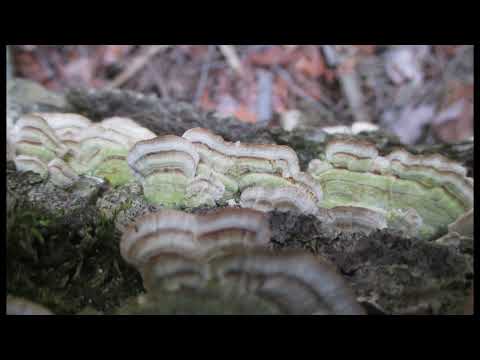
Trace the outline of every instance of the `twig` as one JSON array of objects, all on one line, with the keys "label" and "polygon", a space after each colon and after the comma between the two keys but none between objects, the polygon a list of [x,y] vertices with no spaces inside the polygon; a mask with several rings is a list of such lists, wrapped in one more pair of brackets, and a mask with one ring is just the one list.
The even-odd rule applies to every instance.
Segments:
[{"label": "twig", "polygon": [[198,106],[200,103],[202,94],[203,94],[207,82],[209,71],[211,67],[211,61],[214,51],[215,47],[213,45],[209,45],[208,48],[207,56],[205,62],[202,64],[201,73],[198,83],[194,99],[194,103]]},{"label": "twig", "polygon": [[144,49],[144,51],[135,58],[132,61],[126,69],[121,73],[111,82],[106,86],[109,88],[115,88],[120,86],[127,82],[129,79],[145,66],[151,58],[159,52],[169,47],[171,45],[152,45]]},{"label": "twig", "polygon": [[273,78],[272,74],[268,71],[264,70],[257,70],[257,77],[258,80],[257,85],[257,122],[265,124],[271,119],[272,115],[272,96]]},{"label": "twig", "polygon": [[273,68],[276,73],[286,81],[292,91],[298,96],[310,103],[316,108],[323,113],[328,114],[326,115],[332,116],[331,111],[318,101],[305,92],[304,90],[295,83],[288,72],[276,64]]},{"label": "twig", "polygon": [[[365,108],[365,100],[359,82],[358,75],[355,68],[355,60],[352,54],[340,54],[333,47],[325,46],[322,48],[330,64],[338,64],[338,71],[337,71],[342,88],[346,98],[347,98],[352,115],[357,122],[370,122],[370,118]],[[349,52],[347,47],[345,52]]]},{"label": "twig", "polygon": [[148,71],[152,74],[155,84],[157,88],[160,92],[162,98],[167,100],[170,98],[168,93],[168,89],[164,80],[164,78],[162,74],[162,70],[160,66],[155,67],[150,63],[148,63],[147,66]]},{"label": "twig", "polygon": [[222,53],[226,59],[228,63],[237,73],[241,75],[243,71],[240,60],[236,52],[235,48],[231,45],[219,45],[219,48]]}]

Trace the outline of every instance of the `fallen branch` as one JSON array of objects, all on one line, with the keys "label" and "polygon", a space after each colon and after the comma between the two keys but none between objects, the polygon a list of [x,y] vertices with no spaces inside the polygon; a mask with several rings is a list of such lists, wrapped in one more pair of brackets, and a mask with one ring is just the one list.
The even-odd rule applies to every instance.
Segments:
[{"label": "fallen branch", "polygon": [[207,56],[205,61],[202,65],[201,72],[196,91],[194,99],[194,103],[198,106],[200,103],[201,98],[207,83],[208,75],[212,64],[211,63],[212,57],[214,52],[214,48],[213,44],[208,46],[208,51]]},{"label": "fallen branch", "polygon": [[231,45],[219,45],[219,48],[223,55],[226,59],[229,65],[240,75],[244,72],[243,71],[240,60],[236,52],[235,48]]},{"label": "fallen branch", "polygon": [[351,112],[356,122],[371,122],[368,114],[365,108],[365,100],[359,82],[358,75],[355,69],[356,62],[355,64],[354,52],[346,51],[346,54],[341,54],[332,46],[324,45],[323,50],[328,63],[332,66],[337,66],[337,71],[343,92],[348,101]]},{"label": "fallen branch", "polygon": [[114,88],[119,87],[125,83],[134,75],[146,65],[152,57],[162,50],[167,48],[171,45],[153,45],[145,48],[143,52],[133,59],[127,68],[121,73],[111,82],[105,87],[110,88]]}]

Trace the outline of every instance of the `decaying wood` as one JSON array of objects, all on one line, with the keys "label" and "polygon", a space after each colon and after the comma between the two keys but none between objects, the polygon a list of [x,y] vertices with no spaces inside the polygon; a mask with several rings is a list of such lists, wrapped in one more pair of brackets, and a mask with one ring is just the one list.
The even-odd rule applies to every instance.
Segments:
[{"label": "decaying wood", "polygon": [[[74,233],[73,239],[83,239],[77,247],[74,243],[64,254],[71,268],[64,269],[65,265],[55,262],[47,267],[57,267],[57,273],[67,275],[57,283],[58,289],[50,288],[43,283],[51,274],[37,262],[45,257],[46,247],[36,239],[19,250],[11,231],[19,228],[18,220],[10,216],[7,227],[10,239],[7,255],[12,257],[7,262],[7,289],[12,295],[25,296],[44,305],[51,306],[53,311],[59,313],[76,313],[87,306],[108,313],[131,297],[143,291],[135,270],[128,266],[114,247],[105,263],[91,264],[92,258],[97,260],[102,221],[114,220],[118,230],[136,216],[155,209],[147,205],[143,198],[141,187],[130,184],[114,189],[105,184],[87,178],[70,190],[59,189],[32,173],[18,173],[10,162],[7,174],[7,203],[10,214],[17,214],[32,208],[40,210],[44,217],[54,222],[60,221]],[[459,246],[438,244],[433,242],[404,238],[388,229],[375,232],[369,236],[357,234],[328,235],[320,231],[322,223],[314,217],[290,213],[270,212],[269,217],[272,233],[272,241],[276,248],[302,248],[320,255],[335,264],[355,291],[359,302],[366,308],[368,313],[399,314],[462,314],[473,274],[473,248],[463,243]],[[290,145],[299,155],[301,168],[323,150],[324,142],[306,141],[301,132],[288,132],[259,125],[244,124],[234,119],[220,119],[185,103],[171,102],[133,92],[116,90],[94,91],[74,90],[62,98],[66,105],[62,109],[80,113],[96,121],[112,116],[128,116],[159,135],[171,134],[180,135],[192,127],[205,127],[231,141],[254,143],[278,143]],[[462,161],[471,168],[473,164],[473,145],[469,146],[452,145],[436,149],[422,149],[443,153]],[[26,265],[22,270],[40,267],[39,276],[30,278],[28,285],[14,273],[13,267]],[[83,276],[88,279],[83,300],[76,300],[69,305],[74,287]],[[44,240],[53,241],[58,226],[47,224],[37,223]],[[84,270],[93,266],[107,272],[114,279],[109,281]],[[375,139],[380,148],[388,149],[392,144],[388,138],[377,134]],[[15,105],[18,113],[32,110],[32,102]],[[113,226],[110,230],[113,244],[120,239],[120,234]],[[197,209],[193,212],[210,211],[205,209]]]}]

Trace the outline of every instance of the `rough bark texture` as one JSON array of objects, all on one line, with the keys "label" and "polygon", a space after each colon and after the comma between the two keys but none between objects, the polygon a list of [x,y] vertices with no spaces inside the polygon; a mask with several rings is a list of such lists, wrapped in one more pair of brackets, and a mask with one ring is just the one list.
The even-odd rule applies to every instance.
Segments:
[{"label": "rough bark texture", "polygon": [[[156,209],[146,205],[140,185],[132,183],[114,189],[92,179],[85,178],[69,190],[59,189],[32,173],[18,173],[9,162],[7,169],[7,290],[10,295],[22,296],[47,306],[56,313],[93,313],[97,311],[110,313],[143,290],[139,274],[124,262],[119,253],[118,244],[122,227],[137,215]],[[269,213],[273,235],[272,242],[276,248],[300,247],[324,257],[335,263],[357,293],[358,299],[371,314],[462,314],[473,276],[473,243],[460,246],[448,246],[416,239],[406,239],[388,230],[366,235],[330,234],[317,219],[293,213],[275,213]],[[322,151],[327,135],[308,140],[302,132],[288,133],[278,128],[269,128],[245,124],[233,119],[220,119],[211,114],[205,113],[188,104],[160,100],[154,97],[121,90],[98,91],[71,90],[65,97],[46,92],[36,85],[23,81],[11,80],[8,93],[8,116],[13,124],[20,113],[43,109],[77,112],[97,121],[110,116],[128,116],[158,134],[181,134],[193,127],[206,127],[232,141],[288,144],[299,154],[302,169]],[[462,162],[473,171],[473,143],[422,149],[428,152],[440,152]],[[372,138],[383,151],[399,145],[395,139],[377,134]],[[416,153],[420,149],[408,149]]]}]

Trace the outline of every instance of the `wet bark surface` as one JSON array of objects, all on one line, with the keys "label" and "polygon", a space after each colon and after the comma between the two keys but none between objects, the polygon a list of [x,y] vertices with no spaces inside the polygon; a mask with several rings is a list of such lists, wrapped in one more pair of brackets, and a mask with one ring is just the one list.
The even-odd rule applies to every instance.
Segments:
[{"label": "wet bark surface", "polygon": [[[12,295],[25,297],[48,307],[56,313],[71,314],[87,309],[108,313],[143,291],[140,275],[121,258],[118,247],[122,229],[137,216],[156,209],[147,205],[142,195],[141,185],[133,183],[114,189],[107,184],[84,178],[71,189],[61,190],[34,173],[16,173],[13,164],[9,162],[7,171],[7,292]],[[336,266],[356,292],[357,298],[371,314],[461,314],[473,279],[473,246],[463,247],[407,238],[388,230],[377,231],[369,235],[332,233],[315,218],[294,213],[269,213],[272,230],[272,243],[277,252],[285,248],[302,248],[329,260]],[[121,90],[93,91],[71,90],[61,102],[55,97],[55,109],[80,113],[96,121],[109,116],[127,116],[158,134],[170,134],[181,135],[191,127],[205,127],[229,140],[253,143],[276,143],[289,145],[299,154],[302,169],[322,151],[327,136],[316,140],[305,140],[305,134],[298,132],[289,133],[277,128],[246,124],[233,119],[222,119],[184,103],[160,100],[154,97]],[[473,144],[461,144],[409,151],[441,152],[462,162],[473,172]],[[10,97],[10,115],[14,122],[17,115],[35,108],[35,97],[26,101],[17,101],[19,94]],[[377,134],[373,139],[384,152],[398,145],[395,139]]]}]

